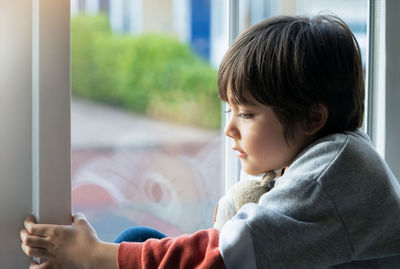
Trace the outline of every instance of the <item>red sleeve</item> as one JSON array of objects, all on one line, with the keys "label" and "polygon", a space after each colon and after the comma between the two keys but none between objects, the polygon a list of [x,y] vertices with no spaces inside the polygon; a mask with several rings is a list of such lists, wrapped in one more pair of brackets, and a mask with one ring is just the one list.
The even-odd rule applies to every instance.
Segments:
[{"label": "red sleeve", "polygon": [[125,242],[121,243],[118,249],[118,269],[149,268],[185,268],[190,269],[199,268],[225,268],[218,246],[219,238],[219,231],[213,228],[206,230],[202,230],[190,235],[184,235],[174,238],[165,238],[160,240],[156,239],[150,239],[142,243],[129,243]]}]

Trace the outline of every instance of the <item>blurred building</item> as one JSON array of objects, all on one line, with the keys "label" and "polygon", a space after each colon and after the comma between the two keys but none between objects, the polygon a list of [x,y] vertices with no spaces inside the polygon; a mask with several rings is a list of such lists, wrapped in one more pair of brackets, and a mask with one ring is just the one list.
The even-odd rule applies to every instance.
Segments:
[{"label": "blurred building", "polygon": [[189,43],[196,53],[209,61],[216,66],[222,57],[228,46],[227,41],[227,4],[222,0],[145,0],[71,0],[71,11],[72,15],[82,12],[93,14],[102,12],[108,15],[112,31],[117,33],[132,34],[139,34],[147,32],[159,32],[174,35],[183,42]]},{"label": "blurred building", "polygon": [[[228,0],[93,0],[71,0],[71,9],[72,15],[82,12],[93,14],[102,12],[108,15],[113,32],[128,34],[139,34],[147,32],[160,32],[174,35],[182,41],[191,45],[195,52],[210,62],[213,66],[217,67],[228,47]],[[349,24],[359,43],[364,57],[366,52],[366,44],[367,0],[348,1],[344,0],[333,1],[329,0],[239,0],[239,28],[240,32],[264,18],[282,14],[289,15],[301,14],[306,15],[316,14],[326,11],[332,12],[338,15]]]}]

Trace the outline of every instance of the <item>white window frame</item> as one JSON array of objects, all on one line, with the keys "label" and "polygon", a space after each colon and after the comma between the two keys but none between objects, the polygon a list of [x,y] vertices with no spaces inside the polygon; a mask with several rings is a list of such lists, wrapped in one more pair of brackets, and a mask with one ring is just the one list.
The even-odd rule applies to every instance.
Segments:
[{"label": "white window frame", "polygon": [[71,224],[71,186],[70,105],[70,1],[33,0],[32,57],[32,160],[33,212],[39,222],[46,223]]},{"label": "white window frame", "polygon": [[400,1],[387,1],[385,9],[386,10],[385,19],[386,25],[385,29],[386,35],[386,63],[385,112],[385,119],[386,125],[384,129],[385,131],[385,153],[384,157],[399,181],[400,181],[400,145],[399,141],[400,127],[400,77],[398,72],[400,69],[400,55],[399,51],[400,45],[400,38],[398,30],[398,15],[400,11]]},{"label": "white window frame", "polygon": [[367,118],[366,125],[368,133],[377,150],[387,162],[399,181],[400,179],[400,145],[399,141],[400,127],[400,108],[399,104],[400,98],[400,76],[397,74],[400,69],[400,54],[398,50],[400,46],[400,38],[398,34],[398,14],[400,10],[400,1],[373,0],[369,0],[369,23],[368,27],[369,41],[367,72]]},{"label": "white window frame", "polygon": [[20,249],[19,231],[23,226],[23,221],[29,213],[34,213],[39,221],[43,223],[71,224],[71,182],[70,151],[70,4],[68,0],[61,1],[45,0],[17,1],[0,0],[0,31],[1,37],[0,90],[0,144],[2,148],[0,158],[0,223],[0,259],[2,268],[27,268],[30,259]]},{"label": "white window frame", "polygon": [[[225,192],[240,179],[240,162],[238,158],[234,153],[232,149],[233,143],[232,139],[226,137],[225,140]],[[228,15],[229,35],[229,46],[233,43],[234,39],[238,36],[239,30],[239,0],[229,0],[229,11]],[[223,117],[222,122],[227,123],[229,119],[226,115],[226,113],[222,113]],[[222,106],[224,111],[225,111],[229,108],[227,104]]]}]

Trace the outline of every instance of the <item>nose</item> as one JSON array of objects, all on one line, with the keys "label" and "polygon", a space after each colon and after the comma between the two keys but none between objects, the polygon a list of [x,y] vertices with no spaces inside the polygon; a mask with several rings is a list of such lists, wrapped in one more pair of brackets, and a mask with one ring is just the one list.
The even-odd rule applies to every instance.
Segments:
[{"label": "nose", "polygon": [[235,118],[236,117],[230,117],[230,118],[226,124],[224,131],[225,135],[231,138],[235,139],[239,139],[240,137],[240,133],[236,125]]}]

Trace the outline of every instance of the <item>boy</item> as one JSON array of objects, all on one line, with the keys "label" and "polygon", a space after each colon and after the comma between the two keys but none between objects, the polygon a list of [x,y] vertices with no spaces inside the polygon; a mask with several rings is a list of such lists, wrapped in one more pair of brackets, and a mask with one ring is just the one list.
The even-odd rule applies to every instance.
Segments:
[{"label": "boy", "polygon": [[277,17],[266,20],[252,27],[237,39],[227,53],[220,66],[218,83],[220,97],[230,105],[231,118],[225,129],[226,135],[232,138],[243,168],[248,174],[255,175],[288,167],[269,192],[263,195],[258,204],[245,204],[237,215],[223,226],[220,232],[211,228],[175,238],[151,239],[143,243],[110,244],[98,241],[94,231],[83,217],[75,216],[73,226],[35,224],[32,215],[25,222],[25,228],[21,232],[23,250],[30,256],[45,257],[49,259],[44,265],[32,264],[32,268],[57,268],[57,263],[69,268],[118,268],[144,268],[391,268],[400,266],[400,186],[387,165],[374,150],[367,136],[360,129],[364,111],[364,83],[359,47],[349,28],[339,19],[332,16],[318,16],[310,19],[302,17]]}]

